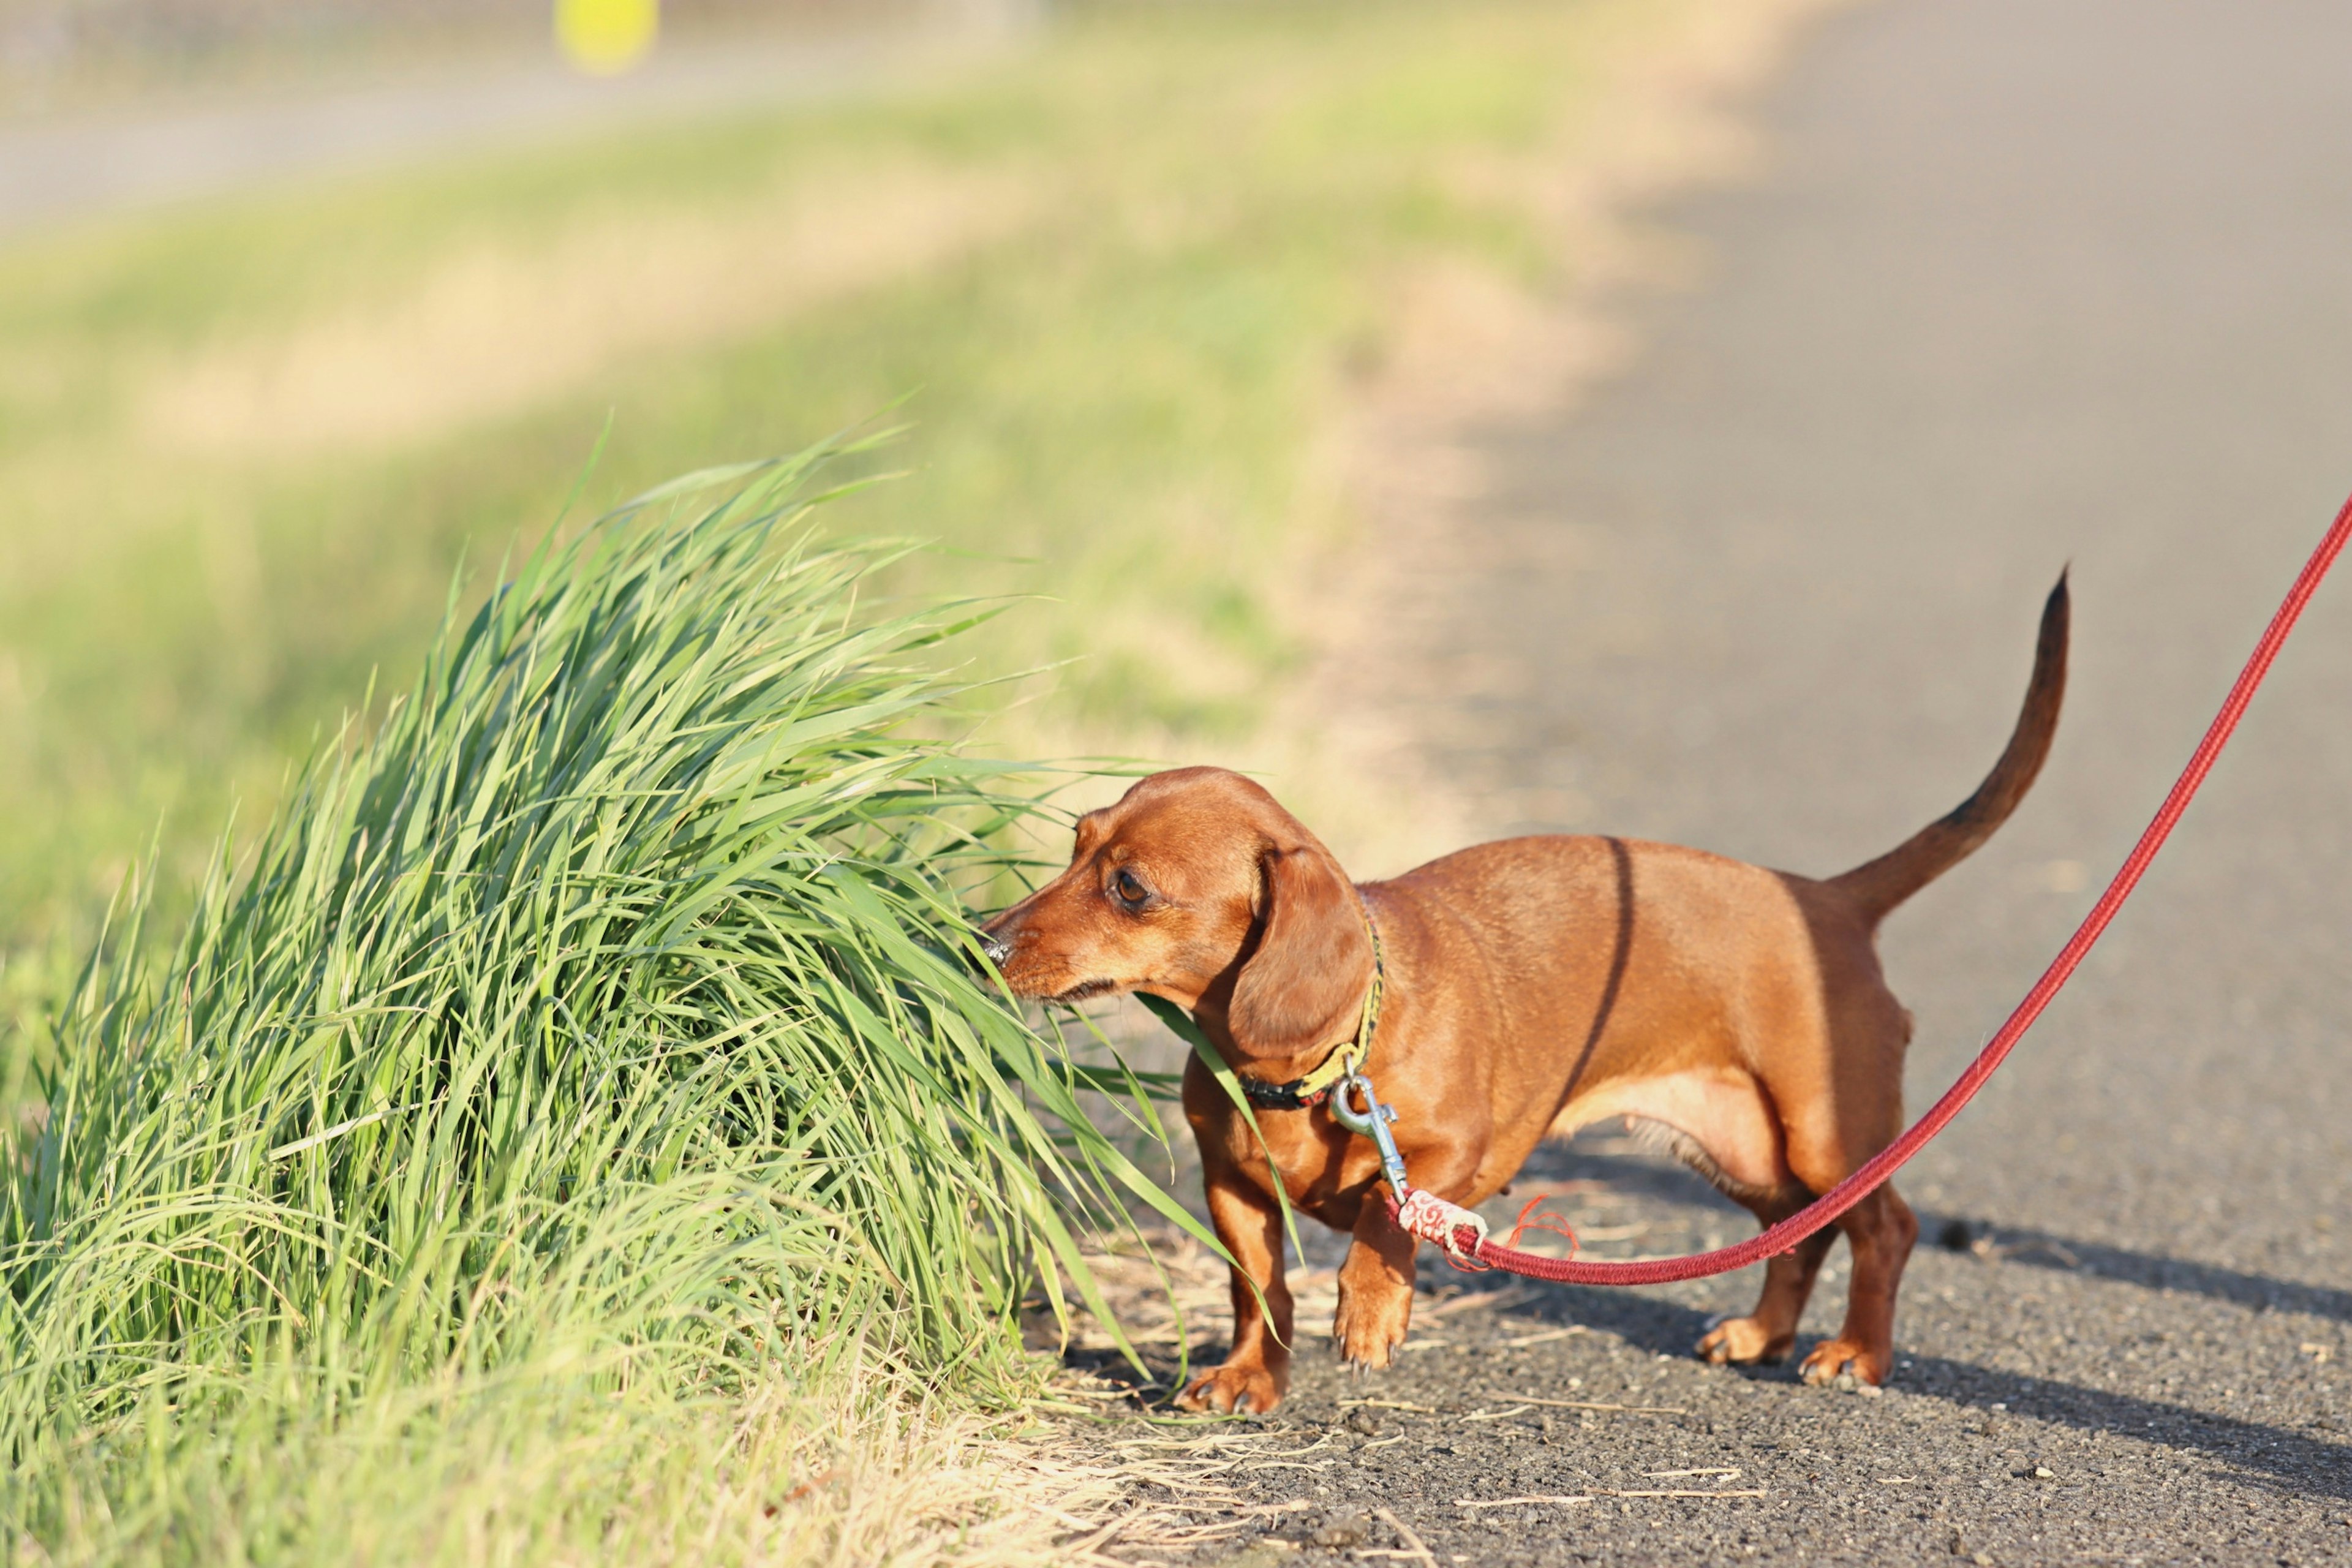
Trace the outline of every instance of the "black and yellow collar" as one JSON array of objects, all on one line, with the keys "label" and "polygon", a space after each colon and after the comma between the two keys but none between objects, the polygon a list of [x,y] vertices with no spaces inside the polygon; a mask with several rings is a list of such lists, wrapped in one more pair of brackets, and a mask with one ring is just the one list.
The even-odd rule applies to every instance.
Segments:
[{"label": "black and yellow collar", "polygon": [[1369,1057],[1378,1023],[1384,985],[1384,960],[1380,932],[1360,894],[1360,910],[1372,947],[1374,971],[1353,1037],[1338,1044],[1319,1065],[1300,1078],[1279,1084],[1267,1084],[1244,1074],[1237,1075],[1245,1098],[1255,1108],[1272,1110],[1306,1110],[1321,1103],[1342,1080],[1360,1068]]}]

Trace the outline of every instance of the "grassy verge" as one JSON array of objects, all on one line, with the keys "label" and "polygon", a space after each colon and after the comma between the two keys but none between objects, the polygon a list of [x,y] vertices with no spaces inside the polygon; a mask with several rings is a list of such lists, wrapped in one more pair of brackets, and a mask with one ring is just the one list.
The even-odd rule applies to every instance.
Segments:
[{"label": "grassy verge", "polygon": [[[237,878],[216,868],[176,946],[151,957],[136,897],[64,1012],[45,1116],[0,1148],[0,1433],[8,1522],[32,1541],[95,1556],[467,1558],[482,1548],[453,1527],[557,1545],[685,1540],[732,1489],[775,1506],[800,1449],[794,1410],[816,1392],[874,1415],[908,1385],[944,1389],[966,1410],[1034,1394],[1041,1373],[1019,1345],[1021,1300],[1041,1280],[1090,1283],[1071,1230],[1127,1193],[1174,1210],[1076,1110],[1085,1073],[1038,1037],[978,979],[960,893],[1004,869],[992,841],[1024,807],[995,793],[1002,770],[905,735],[950,698],[919,665],[943,630],[932,619],[859,616],[856,592],[887,555],[811,546],[793,494],[806,460],[677,486],[528,560],[478,611],[446,626],[410,692],[310,763]],[[495,1456],[468,1525],[406,1510]]]}]

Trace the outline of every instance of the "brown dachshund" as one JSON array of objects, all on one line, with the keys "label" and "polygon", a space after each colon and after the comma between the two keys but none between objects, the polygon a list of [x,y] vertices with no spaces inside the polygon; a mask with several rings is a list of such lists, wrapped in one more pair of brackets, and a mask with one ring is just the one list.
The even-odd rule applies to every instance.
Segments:
[{"label": "brown dachshund", "polygon": [[[2016,808],[2047,756],[2064,689],[2069,598],[2063,576],[2043,609],[2033,674],[2012,738],[1991,773],[1966,803],[1887,854],[1827,881],[1759,868],[1693,849],[1601,837],[1534,836],[1465,848],[1387,881],[1355,886],[1318,839],[1253,781],[1217,768],[1185,768],[1141,779],[1115,805],[1080,818],[1068,870],[987,924],[987,947],[1016,994],[1066,1003],[1137,989],[1181,1005],[1264,1103],[1353,1043],[1376,963],[1368,921],[1379,931],[1384,994],[1364,1068],[1400,1114],[1394,1132],[1416,1184],[1466,1207],[1501,1192],[1538,1142],[1614,1116],[1660,1131],[1670,1149],[1769,1226],[1836,1184],[1899,1134],[1909,1016],[1884,983],[1874,932],[1889,911],[1983,843]],[[1255,1111],[1264,1143],[1197,1059],[1184,1077],[1183,1104],[1202,1153],[1208,1210],[1234,1260],[1234,1335],[1227,1360],[1183,1391],[1191,1408],[1271,1411],[1286,1392],[1293,1318],[1272,1171],[1297,1208],[1354,1237],[1340,1272],[1335,1336],[1348,1363],[1385,1366],[1407,1334],[1416,1249],[1380,1200],[1375,1147],[1335,1124],[1326,1103]],[[1890,1370],[1895,1295],[1918,1226],[1892,1186],[1883,1186],[1840,1219],[1854,1265],[1844,1326],[1804,1362],[1808,1383],[1848,1373],[1876,1385]],[[1784,1358],[1833,1234],[1826,1230],[1769,1263],[1757,1309],[1706,1333],[1697,1353],[1719,1363]]]}]

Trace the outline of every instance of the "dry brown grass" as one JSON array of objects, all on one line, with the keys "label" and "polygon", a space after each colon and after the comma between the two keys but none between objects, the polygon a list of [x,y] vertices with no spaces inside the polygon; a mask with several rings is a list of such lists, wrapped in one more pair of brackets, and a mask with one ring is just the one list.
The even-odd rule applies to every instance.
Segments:
[{"label": "dry brown grass", "polygon": [[1188,1550],[1244,1528],[1244,1518],[1198,1523],[1202,1512],[1241,1508],[1242,1499],[1214,1485],[1214,1476],[1232,1463],[1223,1445],[1113,1437],[1081,1413],[1126,1395],[1074,1376],[1058,1384],[1047,1416],[1014,1426],[967,1416],[927,1419],[919,1415],[863,1423],[846,1450],[803,1428],[793,1435],[803,1452],[791,1458],[804,1479],[779,1501],[730,1510],[733,1526],[744,1531],[745,1561],[902,1564],[914,1568],[1100,1562],[1114,1543],[1127,1555],[1157,1548]]},{"label": "dry brown grass", "polygon": [[143,405],[144,426],[164,445],[204,451],[292,451],[415,443],[520,410],[589,381],[631,356],[705,347],[751,333],[941,265],[1019,226],[1035,207],[1024,187],[1003,176],[912,166],[848,168],[801,178],[759,200],[716,212],[620,213],[573,225],[535,245],[484,244],[449,258],[375,303],[203,349],[157,370]]}]

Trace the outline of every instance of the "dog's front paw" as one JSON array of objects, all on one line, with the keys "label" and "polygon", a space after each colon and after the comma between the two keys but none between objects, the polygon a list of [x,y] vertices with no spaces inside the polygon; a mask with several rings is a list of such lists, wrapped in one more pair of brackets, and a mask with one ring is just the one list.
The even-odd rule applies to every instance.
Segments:
[{"label": "dog's front paw", "polygon": [[1767,1326],[1752,1317],[1729,1319],[1711,1330],[1696,1347],[1698,1356],[1715,1364],[1736,1363],[1777,1363],[1785,1359],[1794,1345],[1794,1333],[1774,1334]]},{"label": "dog's front paw", "polygon": [[1199,1412],[1265,1414],[1276,1407],[1284,1394],[1284,1380],[1262,1364],[1232,1362],[1198,1376],[1175,1400],[1180,1408]]},{"label": "dog's front paw", "polygon": [[1874,1387],[1884,1384],[1892,1352],[1872,1349],[1842,1338],[1822,1342],[1807,1357],[1800,1372],[1803,1382],[1810,1384],[1827,1384],[1834,1382],[1843,1374],[1851,1374],[1860,1384]]},{"label": "dog's front paw", "polygon": [[1333,1331],[1343,1360],[1355,1370],[1387,1368],[1407,1334],[1412,1300],[1410,1289],[1400,1290],[1343,1290]]}]

